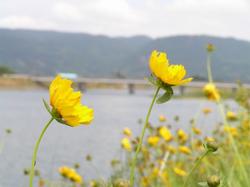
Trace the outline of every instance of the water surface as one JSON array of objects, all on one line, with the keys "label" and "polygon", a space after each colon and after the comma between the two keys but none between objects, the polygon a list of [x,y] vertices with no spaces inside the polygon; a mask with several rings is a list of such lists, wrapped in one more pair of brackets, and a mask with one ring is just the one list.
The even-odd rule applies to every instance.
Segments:
[{"label": "water surface", "polygon": [[[103,91],[89,90],[83,97],[83,103],[95,109],[95,119],[90,126],[82,126],[73,128],[53,122],[46,133],[39,150],[39,156],[37,162],[37,166],[41,171],[42,176],[48,179],[53,179],[58,178],[57,168],[62,165],[67,165],[71,166],[77,162],[81,164],[80,173],[87,179],[94,177],[108,177],[111,170],[110,163],[110,159],[121,156],[120,149],[121,130],[125,127],[130,127],[137,136],[139,134],[141,127],[137,122],[139,118],[144,118],[151,100],[151,91],[143,92],[138,92],[134,95],[129,95],[124,91]],[[23,173],[23,169],[30,166],[31,158],[34,144],[45,123],[49,120],[49,116],[42,104],[42,98],[48,99],[48,94],[46,90],[30,90],[28,91],[0,91],[0,141],[4,136],[4,129],[11,128],[14,132],[5,139],[5,146],[0,155],[0,160],[1,164],[0,171],[0,187],[27,187],[28,177],[24,177]],[[209,107],[216,111],[216,104],[199,99],[175,99],[163,105],[155,105],[152,113],[151,122],[158,123],[158,118],[159,114],[164,114],[168,120],[168,124],[172,124],[174,129],[183,128],[187,130],[190,129],[189,120],[195,115],[204,107]],[[208,133],[221,120],[217,114],[207,115],[206,120],[202,115],[198,122],[198,126]],[[92,154],[94,167],[84,160],[87,154]],[[172,118],[177,115],[181,116],[180,120],[177,124]],[[98,171],[94,168],[98,168]]]}]

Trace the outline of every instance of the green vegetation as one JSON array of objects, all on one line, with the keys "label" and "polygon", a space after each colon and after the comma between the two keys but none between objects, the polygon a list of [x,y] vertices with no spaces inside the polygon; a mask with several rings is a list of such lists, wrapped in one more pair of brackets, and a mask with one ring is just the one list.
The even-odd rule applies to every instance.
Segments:
[{"label": "green vegetation", "polygon": [[4,74],[11,74],[15,72],[13,71],[8,67],[4,66],[0,66],[0,76]]}]

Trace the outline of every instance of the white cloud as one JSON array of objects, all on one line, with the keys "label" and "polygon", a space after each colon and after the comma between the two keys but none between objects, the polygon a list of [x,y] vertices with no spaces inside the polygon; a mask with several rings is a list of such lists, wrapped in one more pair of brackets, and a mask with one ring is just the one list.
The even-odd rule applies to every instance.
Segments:
[{"label": "white cloud", "polygon": [[80,11],[77,6],[75,6],[72,4],[71,4],[64,2],[59,2],[58,4],[57,2],[53,8],[53,10],[58,17],[64,19],[66,21],[80,21],[82,19],[82,15]]},{"label": "white cloud", "polygon": [[32,19],[31,17],[25,16],[11,16],[0,19],[0,27],[15,28],[21,28],[38,29],[49,29],[54,27],[55,29],[56,25],[55,24],[48,21],[36,19]]},{"label": "white cloud", "polygon": [[0,26],[5,27],[20,28],[50,29],[67,31],[88,32],[98,34],[105,34],[113,36],[121,35],[130,36],[128,35],[143,34],[153,36],[164,36],[176,34],[208,34],[224,36],[232,36],[240,38],[244,38],[250,40],[250,18],[250,0],[135,0],[57,0],[37,0],[35,4],[33,0],[22,0],[22,3],[17,6],[13,7],[13,4],[20,2],[19,0],[10,0],[4,2],[4,6],[0,6]]}]

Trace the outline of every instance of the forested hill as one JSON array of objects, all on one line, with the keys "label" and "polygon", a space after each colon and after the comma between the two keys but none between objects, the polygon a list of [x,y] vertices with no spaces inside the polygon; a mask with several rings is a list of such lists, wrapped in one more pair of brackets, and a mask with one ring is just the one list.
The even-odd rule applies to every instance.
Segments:
[{"label": "forested hill", "polygon": [[81,33],[69,33],[45,31],[0,29],[0,65],[9,66],[14,72],[38,75],[53,75],[59,72],[73,72],[86,77],[112,77],[143,78],[148,72],[148,57],[151,51],[155,49],[166,51],[171,62],[175,64],[181,63],[185,65],[190,75],[202,78],[206,77],[205,61],[206,57],[205,47],[207,43],[212,43],[216,46],[216,50],[213,55],[212,59],[213,61],[212,66],[215,79],[222,81],[230,81],[241,80],[246,82],[250,80],[250,42],[231,38],[225,38],[206,36],[181,36],[165,37],[154,39],[145,36],[123,37],[110,37],[98,35],[93,35]]}]

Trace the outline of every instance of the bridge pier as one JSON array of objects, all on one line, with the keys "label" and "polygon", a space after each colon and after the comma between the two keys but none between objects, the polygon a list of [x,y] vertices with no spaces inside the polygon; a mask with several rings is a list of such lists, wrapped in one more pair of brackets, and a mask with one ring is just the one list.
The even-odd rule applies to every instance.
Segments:
[{"label": "bridge pier", "polygon": [[183,96],[185,91],[186,87],[183,86],[179,86],[179,91],[181,96]]},{"label": "bridge pier", "polygon": [[128,91],[130,95],[134,94],[135,92],[135,85],[130,83],[129,85],[128,83]]},{"label": "bridge pier", "polygon": [[78,82],[77,84],[78,90],[85,92],[87,91],[87,86],[85,82],[80,83],[82,82]]}]

